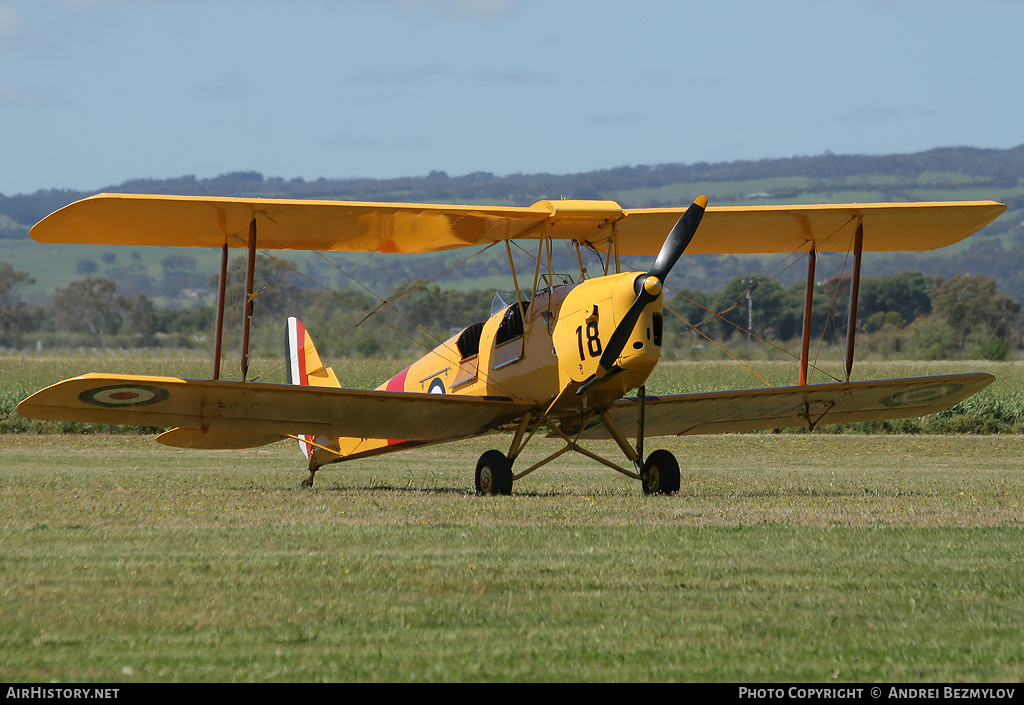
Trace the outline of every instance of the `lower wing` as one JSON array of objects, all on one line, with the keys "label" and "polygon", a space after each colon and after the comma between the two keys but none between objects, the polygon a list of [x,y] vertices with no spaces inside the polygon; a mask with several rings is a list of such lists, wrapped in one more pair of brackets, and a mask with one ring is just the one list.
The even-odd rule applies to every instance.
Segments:
[{"label": "lower wing", "polygon": [[188,447],[228,448],[267,444],[292,435],[319,435],[428,441],[452,440],[476,436],[515,420],[533,404],[497,398],[362,390],[214,380],[189,380],[170,377],[89,374],[52,385],[26,398],[18,406],[18,412],[27,418],[178,428],[169,435]]},{"label": "lower wing", "polygon": [[[950,407],[986,387],[996,378],[987,373],[964,373],[899,379],[867,381],[646,397],[644,407],[644,427],[646,436],[691,435],[802,427],[814,428],[818,425],[925,416]],[[624,430],[637,422],[638,399],[629,398],[616,401],[606,412]],[[605,439],[612,438],[602,423],[594,420],[579,433],[581,438]]]}]

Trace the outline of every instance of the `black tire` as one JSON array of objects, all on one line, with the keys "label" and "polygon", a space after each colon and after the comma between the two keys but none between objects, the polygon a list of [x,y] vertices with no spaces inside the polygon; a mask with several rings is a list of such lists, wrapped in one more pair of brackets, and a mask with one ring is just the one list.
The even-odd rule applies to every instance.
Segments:
[{"label": "black tire", "polygon": [[510,495],[512,490],[513,478],[511,461],[502,453],[496,450],[489,450],[482,455],[477,463],[475,481],[477,494],[484,495]]},{"label": "black tire", "polygon": [[641,477],[644,494],[676,494],[680,488],[680,472],[678,462],[672,453],[666,450],[656,450],[648,457],[641,470]]}]

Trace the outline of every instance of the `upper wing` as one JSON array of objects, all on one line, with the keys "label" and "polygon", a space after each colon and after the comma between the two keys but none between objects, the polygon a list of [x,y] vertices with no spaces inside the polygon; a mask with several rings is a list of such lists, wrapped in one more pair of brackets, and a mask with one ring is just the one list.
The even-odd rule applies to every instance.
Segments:
[{"label": "upper wing", "polygon": [[241,442],[248,436],[255,446],[289,435],[324,435],[428,441],[451,440],[476,436],[517,418],[533,404],[489,398],[402,392],[373,391],[245,382],[183,379],[149,376],[89,374],[52,385],[33,394],[18,405],[18,412],[27,418],[165,427],[238,434]]},{"label": "upper wing", "polygon": [[49,215],[31,229],[32,238],[41,242],[196,247],[247,247],[250,222],[256,221],[258,246],[263,249],[333,250],[376,252],[428,252],[482,244],[521,236],[521,232],[544,221],[548,213],[516,208],[271,199],[255,199],[117,194],[101,194],[75,202]]},{"label": "upper wing", "polygon": [[[246,247],[250,223],[256,221],[258,247],[265,249],[294,249],[378,252],[430,252],[515,239],[554,238],[601,244],[614,235],[621,255],[656,255],[684,208],[624,210],[613,201],[541,201],[529,207],[503,207],[115,194],[98,194],[57,210],[32,227],[31,237],[40,242],[205,247]],[[934,249],[962,240],[994,220],[1006,207],[1000,203],[976,202],[733,207],[709,207],[686,253],[789,253],[808,249],[812,243],[819,252],[847,251],[858,223],[864,222],[864,251]]]},{"label": "upper wing", "polygon": [[[649,436],[668,435],[691,435],[814,426],[828,424],[924,416],[948,408],[986,387],[996,378],[987,373],[964,373],[889,380],[866,381],[650,397],[645,400],[645,434]],[[637,399],[621,399],[607,411],[620,428],[627,429],[637,421]],[[580,433],[581,438],[611,438],[603,424],[595,421]]]},{"label": "upper wing", "polygon": [[[726,253],[790,253],[809,250],[812,246],[818,252],[849,252],[858,223],[863,223],[863,251],[900,251],[937,249],[963,240],[995,220],[1006,209],[1005,205],[989,201],[983,202],[908,203],[738,207],[709,208],[686,252],[690,254]],[[620,253],[629,255],[655,253],[682,212],[672,209],[661,210],[629,211],[619,228]]]}]

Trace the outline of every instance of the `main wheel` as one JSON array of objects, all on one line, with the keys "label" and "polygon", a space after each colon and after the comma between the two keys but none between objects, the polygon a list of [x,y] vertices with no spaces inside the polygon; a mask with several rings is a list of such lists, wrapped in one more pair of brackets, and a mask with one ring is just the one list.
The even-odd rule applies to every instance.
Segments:
[{"label": "main wheel", "polygon": [[477,493],[481,495],[511,495],[513,480],[512,463],[504,454],[496,450],[489,450],[482,455],[477,463],[475,481]]},{"label": "main wheel", "polygon": [[679,465],[673,454],[666,450],[656,450],[648,457],[641,470],[641,477],[644,494],[673,494],[678,492],[680,488],[680,474]]}]

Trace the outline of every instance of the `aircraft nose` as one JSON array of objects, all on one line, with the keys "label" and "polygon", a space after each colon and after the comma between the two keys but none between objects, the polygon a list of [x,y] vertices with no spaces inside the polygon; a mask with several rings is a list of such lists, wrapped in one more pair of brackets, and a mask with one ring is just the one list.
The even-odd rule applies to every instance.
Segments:
[{"label": "aircraft nose", "polygon": [[647,294],[653,297],[657,297],[662,292],[662,282],[655,276],[648,276],[643,283],[643,288]]}]

